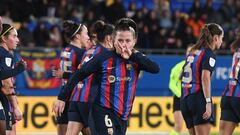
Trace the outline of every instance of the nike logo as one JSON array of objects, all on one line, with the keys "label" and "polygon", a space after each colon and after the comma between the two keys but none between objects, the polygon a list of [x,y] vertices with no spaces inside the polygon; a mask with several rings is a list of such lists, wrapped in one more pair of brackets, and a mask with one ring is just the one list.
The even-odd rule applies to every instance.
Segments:
[{"label": "nike logo", "polygon": [[109,69],[113,69],[117,67],[107,67],[108,71]]}]

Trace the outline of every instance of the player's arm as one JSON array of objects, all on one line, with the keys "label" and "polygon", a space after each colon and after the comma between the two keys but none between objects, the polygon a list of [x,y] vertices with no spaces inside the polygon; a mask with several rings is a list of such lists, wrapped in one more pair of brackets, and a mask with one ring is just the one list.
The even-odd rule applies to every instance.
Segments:
[{"label": "player's arm", "polygon": [[203,58],[202,67],[203,71],[202,69],[202,74],[201,78],[202,82],[200,83],[202,83],[202,87],[204,95],[206,102],[206,110],[203,115],[203,119],[209,119],[210,115],[211,116],[212,111],[211,107],[212,109],[212,105],[211,90],[211,74],[213,71],[215,67],[215,58],[216,60],[215,56],[212,51],[206,50],[205,55]]},{"label": "player's arm", "polygon": [[2,88],[2,92],[4,88],[4,86],[5,86],[9,87],[5,90],[10,93],[7,94],[7,96],[11,105],[13,109],[14,114],[16,118],[16,120],[21,120],[22,118],[22,112],[21,112],[19,107],[18,105],[17,96],[15,94],[12,81],[11,82],[11,78],[7,78],[9,79],[2,80],[3,87]]},{"label": "player's arm", "polygon": [[129,59],[130,60],[135,62],[139,64],[139,66],[140,70],[144,70],[151,73],[158,73],[160,69],[157,63],[156,63],[152,61],[144,55],[141,53],[137,51],[134,51],[131,55]]},{"label": "player's arm", "polygon": [[205,99],[206,98],[211,98],[211,72],[208,70],[203,70],[202,73],[202,78],[201,76],[202,80],[202,86]]},{"label": "player's arm", "polygon": [[90,75],[98,70],[101,66],[102,62],[108,58],[108,55],[106,53],[102,53],[102,52],[98,54],[100,55],[94,57],[90,60],[84,64],[82,66],[80,69],[76,70],[67,82],[67,83],[61,90],[58,96],[58,99],[64,101],[66,100],[67,95],[69,96],[72,92],[73,88],[78,84],[78,82],[83,80]]},{"label": "player's arm", "polygon": [[13,77],[24,71],[26,67],[26,63],[23,61],[21,61],[17,63],[15,67],[16,68],[5,70],[0,71],[0,80],[3,80],[8,78]]},{"label": "player's arm", "polygon": [[179,84],[179,79],[180,79],[179,77],[181,73],[181,69],[180,71],[176,65],[174,68],[172,68],[170,76],[169,84],[169,88],[173,93],[175,95],[178,97],[182,96],[181,95],[181,87],[178,86],[182,84]]}]

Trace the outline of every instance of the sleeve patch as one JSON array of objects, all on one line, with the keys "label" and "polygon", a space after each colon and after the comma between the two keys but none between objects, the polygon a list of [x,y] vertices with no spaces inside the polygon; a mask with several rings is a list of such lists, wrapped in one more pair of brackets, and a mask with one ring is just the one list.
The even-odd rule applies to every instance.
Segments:
[{"label": "sleeve patch", "polygon": [[214,58],[210,57],[209,61],[209,65],[212,67],[216,66],[215,65],[215,61],[216,62]]},{"label": "sleeve patch", "polygon": [[11,67],[12,59],[13,58],[5,58],[5,62],[8,67]]}]

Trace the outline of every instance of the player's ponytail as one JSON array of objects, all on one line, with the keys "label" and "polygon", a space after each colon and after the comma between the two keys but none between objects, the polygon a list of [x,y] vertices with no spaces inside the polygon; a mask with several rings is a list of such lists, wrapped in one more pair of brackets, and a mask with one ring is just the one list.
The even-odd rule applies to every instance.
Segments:
[{"label": "player's ponytail", "polygon": [[194,46],[192,47],[191,52],[199,49],[203,47],[204,48],[212,48],[210,47],[214,44],[212,44],[214,35],[216,35],[220,36],[223,32],[222,28],[217,24],[215,23],[211,23],[209,24],[205,24],[205,25],[201,30],[201,32],[199,38]]},{"label": "player's ponytail", "polygon": [[97,38],[98,42],[103,42],[106,36],[111,35],[112,35],[114,30],[114,26],[110,24],[107,24],[102,21],[97,21],[94,25],[94,29],[96,34],[95,34]]}]

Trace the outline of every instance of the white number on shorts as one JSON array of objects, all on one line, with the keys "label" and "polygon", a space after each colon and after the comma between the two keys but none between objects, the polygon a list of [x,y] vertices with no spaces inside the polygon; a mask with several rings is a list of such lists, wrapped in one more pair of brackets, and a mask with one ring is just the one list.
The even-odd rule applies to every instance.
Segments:
[{"label": "white number on shorts", "polygon": [[108,115],[105,115],[105,125],[108,127],[112,127],[112,122]]},{"label": "white number on shorts", "polygon": [[190,83],[192,80],[192,73],[191,64],[193,63],[194,59],[194,57],[193,56],[189,56],[187,59],[187,64],[184,69],[184,73],[188,73],[188,77],[183,76],[182,81],[182,82],[186,83]]}]

